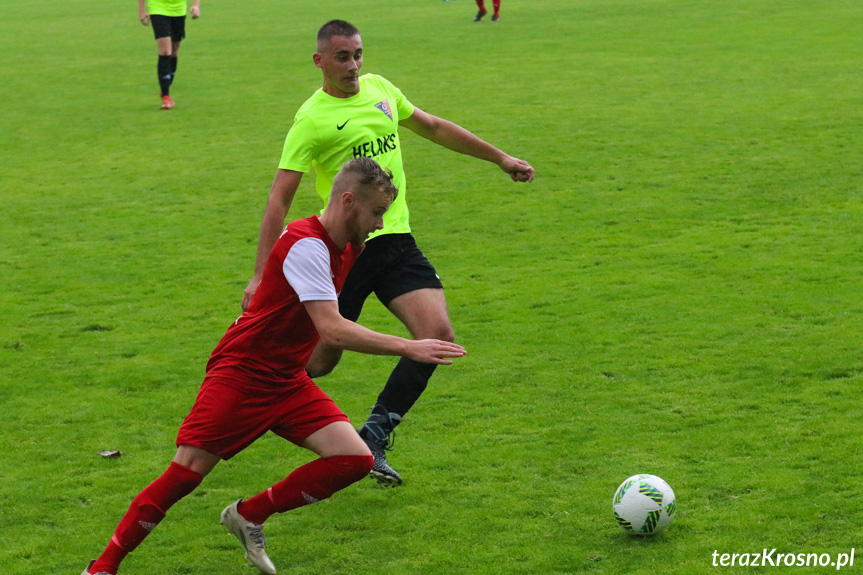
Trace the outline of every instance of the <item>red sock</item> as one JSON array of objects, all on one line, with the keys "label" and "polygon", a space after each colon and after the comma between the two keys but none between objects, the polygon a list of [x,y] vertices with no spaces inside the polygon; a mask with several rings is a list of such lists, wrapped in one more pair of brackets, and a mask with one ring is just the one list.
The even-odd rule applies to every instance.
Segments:
[{"label": "red sock", "polygon": [[90,573],[106,572],[116,574],[120,563],[128,553],[134,550],[164,517],[168,509],[181,499],[193,491],[203,481],[203,476],[173,461],[168,469],[158,478],[137,495],[117,527],[114,534],[105,551],[89,569]]},{"label": "red sock", "polygon": [[370,456],[356,456],[345,455],[319,459],[296,469],[285,479],[259,494],[238,504],[237,510],[246,520],[262,525],[271,514],[284,512],[328,498],[336,492],[365,477],[373,466],[374,458]]},{"label": "red sock", "polygon": [[493,0],[494,15],[499,15],[501,0]]},{"label": "red sock", "polygon": [[486,11],[484,5],[484,0],[476,0],[476,3],[478,7],[481,12],[485,12]]}]

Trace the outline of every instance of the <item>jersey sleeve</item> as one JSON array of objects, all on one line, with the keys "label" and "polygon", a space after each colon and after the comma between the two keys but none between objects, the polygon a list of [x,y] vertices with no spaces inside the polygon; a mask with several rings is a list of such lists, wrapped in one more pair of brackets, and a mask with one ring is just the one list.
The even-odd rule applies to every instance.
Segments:
[{"label": "jersey sleeve", "polygon": [[411,116],[414,111],[414,106],[395,85],[385,78],[379,76],[379,78],[386,91],[389,98],[391,98],[397,111],[397,114],[399,121],[403,120]]},{"label": "jersey sleeve", "polygon": [[298,240],[290,249],[282,265],[283,274],[288,282],[297,294],[300,302],[309,301],[337,300],[337,295],[332,276],[329,250],[323,241],[317,238],[308,237]]},{"label": "jersey sleeve", "polygon": [[320,137],[313,121],[306,115],[297,115],[293,124],[286,137],[280,162],[278,168],[305,173],[310,172],[313,166],[313,161],[318,152]]}]

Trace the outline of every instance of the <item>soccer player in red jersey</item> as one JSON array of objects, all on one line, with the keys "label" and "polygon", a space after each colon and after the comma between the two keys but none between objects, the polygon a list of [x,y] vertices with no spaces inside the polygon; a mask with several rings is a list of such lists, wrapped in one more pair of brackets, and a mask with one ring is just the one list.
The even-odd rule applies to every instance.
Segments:
[{"label": "soccer player in red jersey", "polygon": [[[477,14],[474,19],[475,22],[479,22],[486,14],[487,16],[487,11],[485,7],[484,0],[475,0],[479,10]],[[494,12],[491,20],[496,22],[500,20],[500,8],[501,0],[493,0],[493,6]]]},{"label": "soccer player in red jersey", "polygon": [[211,355],[204,380],[192,410],[179,429],[176,455],[166,471],[136,496],[103,553],[81,575],[116,575],[121,561],[161,522],[169,508],[195,489],[220,460],[230,459],[268,431],[317,454],[319,458],[293,471],[286,478],[253,497],[233,503],[222,511],[221,524],[239,539],[251,564],[266,574],[277,573],[265,550],[263,523],[269,517],[324,499],[369,474],[374,461],[370,451],[341,410],[308,376],[305,367],[318,341],[343,349],[370,354],[394,355],[432,364],[448,364],[465,353],[461,346],[437,339],[411,340],[372,331],[340,316],[337,298],[346,276],[370,232],[383,228],[383,216],[398,193],[389,174],[370,158],[359,158],[346,163],[334,180],[328,205],[321,215],[293,222],[285,228],[269,256],[260,284],[247,310],[234,322]]}]

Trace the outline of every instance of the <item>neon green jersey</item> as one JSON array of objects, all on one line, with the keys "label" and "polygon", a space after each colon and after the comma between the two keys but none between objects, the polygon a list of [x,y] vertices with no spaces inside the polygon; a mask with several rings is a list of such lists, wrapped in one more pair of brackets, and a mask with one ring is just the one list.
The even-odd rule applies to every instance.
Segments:
[{"label": "neon green jersey", "polygon": [[148,13],[150,14],[170,16],[185,16],[187,11],[187,5],[186,0],[147,0]]},{"label": "neon green jersey", "polygon": [[369,237],[390,233],[410,233],[408,208],[406,202],[406,182],[402,162],[401,148],[398,132],[398,122],[413,115],[414,108],[397,87],[382,77],[368,73],[359,78],[359,93],[349,98],[336,98],[319,89],[300,107],[286,138],[279,168],[301,172],[309,172],[314,168],[316,175],[316,190],[325,205],[329,197],[334,177],[345,162],[357,157],[370,157],[392,172],[394,183],[399,191],[398,196],[384,216],[384,228]]}]

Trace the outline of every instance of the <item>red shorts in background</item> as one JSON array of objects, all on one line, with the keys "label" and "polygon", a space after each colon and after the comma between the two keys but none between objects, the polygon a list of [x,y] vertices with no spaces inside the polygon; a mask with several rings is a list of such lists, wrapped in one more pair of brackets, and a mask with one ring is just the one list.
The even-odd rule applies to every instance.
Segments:
[{"label": "red shorts in background", "polygon": [[289,388],[268,386],[259,382],[221,377],[206,377],[190,413],[185,419],[179,430],[176,442],[177,446],[188,445],[199,448],[228,460],[269,431],[297,445],[301,445],[311,434],[336,421],[350,421],[334,402],[309,378]]}]

